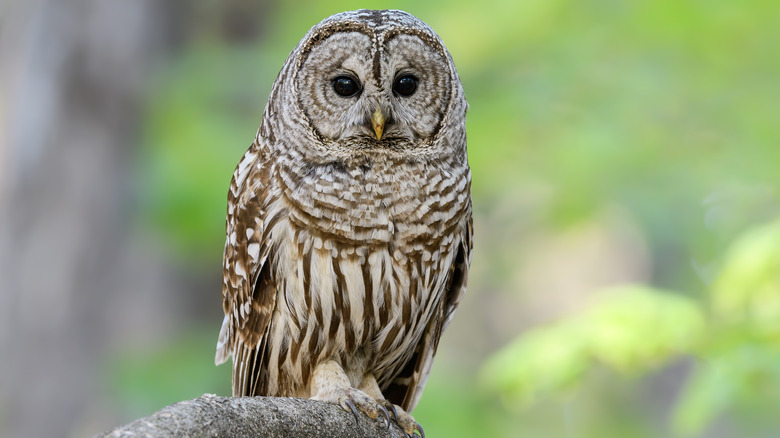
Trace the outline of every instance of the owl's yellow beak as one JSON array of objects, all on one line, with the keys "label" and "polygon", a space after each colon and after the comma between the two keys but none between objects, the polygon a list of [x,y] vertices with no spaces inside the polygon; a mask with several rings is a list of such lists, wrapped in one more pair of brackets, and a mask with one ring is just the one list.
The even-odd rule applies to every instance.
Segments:
[{"label": "owl's yellow beak", "polygon": [[381,140],[385,123],[385,118],[381,110],[381,108],[377,108],[375,112],[372,114],[371,118],[372,126],[377,138],[377,140]]}]

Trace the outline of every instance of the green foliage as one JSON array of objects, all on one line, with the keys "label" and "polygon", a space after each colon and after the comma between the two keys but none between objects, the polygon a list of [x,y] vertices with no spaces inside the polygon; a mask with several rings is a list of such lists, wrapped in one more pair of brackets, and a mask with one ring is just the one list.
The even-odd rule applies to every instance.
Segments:
[{"label": "green foliage", "polygon": [[548,395],[570,392],[583,383],[596,366],[604,365],[622,374],[639,375],[691,356],[696,358],[693,373],[680,396],[673,417],[674,430],[683,435],[696,435],[724,413],[731,411],[754,421],[764,413],[766,419],[780,402],[780,293],[780,220],[748,231],[735,242],[728,252],[720,273],[712,285],[710,294],[699,300],[642,286],[625,286],[604,291],[597,302],[583,313],[551,325],[537,328],[525,333],[487,362],[482,373],[486,387],[503,394],[507,403],[526,405]]},{"label": "green foliage", "polygon": [[776,338],[780,333],[780,221],[748,231],[737,241],[727,254],[722,271],[712,286],[712,305],[713,315],[722,325],[748,325],[757,331]]},{"label": "green foliage", "polygon": [[780,298],[780,221],[748,230],[728,251],[721,273],[713,283],[710,297],[711,317],[708,342],[700,347],[698,362],[690,382],[683,394],[675,418],[676,429],[689,434],[695,434],[728,409],[742,409],[752,412],[751,419],[761,413],[772,415],[773,407],[780,406]]},{"label": "green foliage", "polygon": [[586,312],[553,325],[532,330],[522,336],[487,363],[483,372],[483,378],[489,387],[500,390],[512,402],[530,403],[540,394],[570,389],[582,380],[585,373],[599,363],[607,365],[623,373],[632,374],[657,368],[676,355],[690,351],[703,335],[704,317],[694,301],[685,297],[640,286],[626,286],[605,291],[597,302]]}]

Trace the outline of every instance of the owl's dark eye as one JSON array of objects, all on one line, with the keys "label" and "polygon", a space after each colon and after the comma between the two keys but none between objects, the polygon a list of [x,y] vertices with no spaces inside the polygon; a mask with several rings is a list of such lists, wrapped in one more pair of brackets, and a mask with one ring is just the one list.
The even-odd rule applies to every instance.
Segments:
[{"label": "owl's dark eye", "polygon": [[350,97],[356,94],[360,91],[360,87],[356,80],[348,76],[337,76],[333,81],[333,88],[336,93],[340,96],[345,97]]},{"label": "owl's dark eye", "polygon": [[412,75],[404,75],[397,78],[393,86],[394,92],[401,96],[407,97],[412,95],[416,91],[418,83],[418,79]]}]

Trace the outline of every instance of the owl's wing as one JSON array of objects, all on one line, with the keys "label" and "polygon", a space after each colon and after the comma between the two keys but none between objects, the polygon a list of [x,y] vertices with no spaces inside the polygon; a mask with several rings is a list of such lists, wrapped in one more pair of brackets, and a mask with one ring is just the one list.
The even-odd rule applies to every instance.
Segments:
[{"label": "owl's wing", "polygon": [[469,206],[467,220],[461,231],[461,239],[452,265],[449,272],[449,281],[436,314],[432,317],[421,338],[410,360],[401,368],[401,372],[388,386],[383,393],[388,400],[409,412],[413,410],[421,397],[428,378],[441,335],[449,324],[460,301],[466,289],[467,277],[471,259],[473,224]]},{"label": "owl's wing", "polygon": [[233,356],[233,396],[251,395],[256,392],[260,378],[269,324],[275,306],[276,288],[271,280],[268,260],[270,244],[264,240],[264,228],[271,164],[263,150],[255,144],[247,151],[234,172],[228,196],[228,210],[226,228],[227,235],[223,259],[223,308],[225,315],[219,336],[215,360],[217,364],[225,362],[229,355]]}]

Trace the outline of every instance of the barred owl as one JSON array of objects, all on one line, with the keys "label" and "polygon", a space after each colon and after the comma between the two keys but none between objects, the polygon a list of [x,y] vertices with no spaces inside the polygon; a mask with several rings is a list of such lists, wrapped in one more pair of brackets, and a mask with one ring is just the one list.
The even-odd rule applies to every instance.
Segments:
[{"label": "barred owl", "polygon": [[467,161],[465,121],[467,103],[451,57],[436,32],[416,17],[398,10],[362,10],[335,14],[313,27],[290,54],[273,86],[256,138],[237,166],[229,188],[224,259],[223,296],[224,321],[218,338],[216,364],[233,357],[233,394],[304,397],[337,403],[357,415],[357,409],[376,419],[380,414],[390,425],[388,410],[393,413],[393,420],[409,434],[423,431],[409,414],[421,398],[441,336],[464,293],[470,260],[472,229],[469,167]]}]

